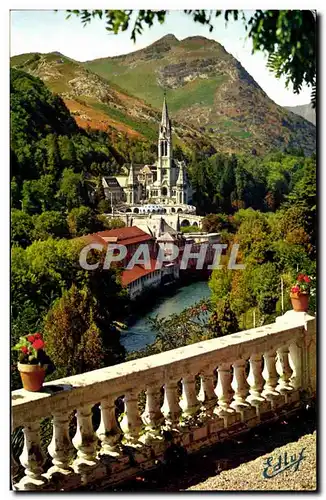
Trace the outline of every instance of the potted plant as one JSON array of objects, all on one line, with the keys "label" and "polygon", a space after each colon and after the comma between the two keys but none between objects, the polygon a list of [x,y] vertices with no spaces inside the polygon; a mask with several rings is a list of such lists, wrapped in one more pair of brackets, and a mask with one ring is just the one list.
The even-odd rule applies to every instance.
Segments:
[{"label": "potted plant", "polygon": [[291,287],[290,296],[292,304],[293,310],[299,312],[307,312],[309,305],[309,297],[311,284],[311,280],[308,275],[303,274],[299,274],[297,278],[296,283]]},{"label": "potted plant", "polygon": [[18,369],[20,373],[23,387],[26,390],[35,392],[40,390],[44,381],[45,375],[54,372],[54,366],[50,359],[46,354],[44,350],[45,344],[41,333],[35,333],[20,338],[19,342],[12,349],[19,351]]}]

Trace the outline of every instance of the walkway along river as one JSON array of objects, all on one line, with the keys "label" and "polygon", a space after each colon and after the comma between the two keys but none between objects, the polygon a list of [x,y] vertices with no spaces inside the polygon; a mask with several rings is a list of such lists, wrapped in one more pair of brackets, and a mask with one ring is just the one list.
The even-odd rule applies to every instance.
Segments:
[{"label": "walkway along river", "polygon": [[120,342],[125,347],[127,352],[137,351],[154,342],[156,334],[152,329],[148,319],[157,316],[160,318],[166,317],[174,313],[178,313],[196,303],[202,299],[210,296],[210,290],[207,281],[198,281],[176,290],[173,296],[159,298],[156,306],[148,313],[141,318],[137,319],[135,323],[126,330],[121,333]]}]

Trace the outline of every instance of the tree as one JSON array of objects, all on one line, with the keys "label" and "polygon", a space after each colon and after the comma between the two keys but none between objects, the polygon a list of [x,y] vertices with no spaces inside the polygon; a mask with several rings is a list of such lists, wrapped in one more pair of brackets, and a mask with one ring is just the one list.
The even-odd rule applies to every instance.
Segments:
[{"label": "tree", "polygon": [[31,214],[40,213],[46,210],[56,209],[55,190],[55,181],[52,175],[48,174],[42,176],[36,180],[26,180],[23,182],[22,195],[22,209]]},{"label": "tree", "polygon": [[[80,318],[76,319],[76,325],[72,324],[70,332],[74,332],[74,328],[82,330],[77,335],[89,331],[83,342],[90,346],[89,334],[96,327],[101,333],[101,337],[105,345],[104,356],[106,365],[117,363],[123,361],[124,351],[119,342],[119,333],[114,325],[114,321],[123,315],[126,305],[126,292],[121,286],[119,273],[114,267],[104,271],[102,266],[93,271],[87,271],[81,268],[79,262],[80,253],[85,244],[83,239],[68,240],[48,238],[44,241],[36,241],[26,248],[16,247],[12,248],[11,271],[11,310],[13,325],[15,325],[15,335],[25,335],[27,325],[32,331],[37,327],[42,329],[44,320],[50,309],[60,302],[65,312],[62,318],[74,322],[71,318],[75,318],[76,309],[80,314]],[[67,303],[75,307],[66,309]],[[71,294],[66,297],[67,290],[71,290]],[[100,258],[104,259],[104,255],[99,254]]]},{"label": "tree", "polygon": [[88,199],[87,191],[84,182],[84,176],[80,173],[75,173],[73,170],[65,168],[63,172],[62,177],[60,181],[60,186],[59,190],[57,194],[58,199],[60,200],[69,211],[72,209],[84,204]]},{"label": "tree", "polygon": [[311,236],[311,240],[314,250],[316,246],[317,224],[317,211],[316,207],[317,203],[316,184],[316,160],[313,158],[309,158],[306,162],[302,177],[297,181],[291,193],[287,197],[287,205],[299,207],[303,210],[302,224],[307,233]]},{"label": "tree", "polygon": [[236,315],[231,308],[230,302],[228,298],[221,300],[217,303],[215,311],[214,311],[210,320],[210,324],[212,328],[215,332],[216,336],[219,337],[234,333],[239,331],[239,326],[238,321]]},{"label": "tree", "polygon": [[11,245],[19,245],[25,248],[32,242],[34,225],[32,216],[20,210],[16,209],[12,209],[11,214]]},{"label": "tree", "polygon": [[79,291],[74,284],[53,306],[47,315],[44,326],[44,335],[47,345],[47,351],[56,366],[56,378],[78,374],[98,368],[103,367],[104,351],[104,347],[100,332],[92,320],[92,310],[89,295],[85,292]]},{"label": "tree", "polygon": [[68,237],[68,228],[66,219],[62,213],[55,211],[43,211],[42,214],[34,216],[34,224],[33,239],[38,240],[42,240],[46,239],[50,237]]},{"label": "tree", "polygon": [[[223,13],[227,23],[231,14],[236,21],[240,17],[250,38],[253,42],[253,52],[262,51],[268,54],[268,66],[278,79],[284,75],[287,87],[291,81],[295,93],[299,94],[304,83],[312,87],[312,101],[314,108],[316,104],[316,12],[309,10],[257,10],[250,16],[246,15],[245,11],[227,10]],[[68,18],[73,14],[79,16],[84,25],[88,24],[94,18],[106,19],[106,30],[115,34],[129,29],[133,10],[68,10]],[[144,26],[150,27],[157,22],[164,24],[168,10],[139,10],[131,31],[131,39],[135,41],[137,36],[143,32]],[[194,21],[209,26],[209,30],[213,31],[213,18],[222,15],[222,10],[183,10],[186,14],[192,17]]]},{"label": "tree", "polygon": [[204,217],[202,221],[202,225],[203,231],[208,232],[218,232],[225,229],[230,229],[230,222],[228,216],[225,214],[209,214]]},{"label": "tree", "polygon": [[100,223],[97,219],[95,215],[89,207],[84,206],[80,206],[72,209],[69,213],[67,217],[67,221],[69,232],[72,237],[76,237],[81,236],[92,233],[101,228]]}]

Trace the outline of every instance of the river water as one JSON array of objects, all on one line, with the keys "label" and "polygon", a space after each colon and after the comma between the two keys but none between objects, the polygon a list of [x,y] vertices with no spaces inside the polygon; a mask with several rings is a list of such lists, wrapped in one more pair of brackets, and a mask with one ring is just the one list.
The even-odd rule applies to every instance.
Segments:
[{"label": "river water", "polygon": [[164,297],[158,298],[158,301],[155,307],[148,313],[139,319],[131,326],[126,330],[121,333],[120,342],[125,348],[127,352],[139,350],[143,348],[147,345],[153,343],[156,335],[148,321],[149,317],[154,317],[158,315],[159,318],[163,318],[175,313],[179,313],[184,309],[194,304],[202,299],[210,296],[210,291],[207,281],[200,281],[180,288],[176,290],[174,295],[169,297]]}]

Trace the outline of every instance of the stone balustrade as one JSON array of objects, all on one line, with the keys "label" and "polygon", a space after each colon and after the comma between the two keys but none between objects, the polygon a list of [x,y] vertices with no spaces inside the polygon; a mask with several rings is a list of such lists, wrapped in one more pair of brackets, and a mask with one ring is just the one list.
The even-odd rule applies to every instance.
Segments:
[{"label": "stone balustrade", "polygon": [[[24,447],[19,459],[24,469],[22,477],[12,483],[15,490],[73,490],[90,484],[99,489],[133,477],[142,470],[156,467],[165,460],[167,450],[172,443],[185,448],[188,453],[207,447],[266,421],[272,421],[288,412],[294,411],[306,400],[315,396],[316,386],[316,319],[307,314],[290,311],[272,324],[233,334],[222,338],[205,341],[156,355],[47,383],[42,391],[35,393],[19,390],[12,392],[12,430],[22,426],[24,435]],[[52,418],[52,439],[46,451],[41,446],[40,431],[45,419]],[[98,428],[94,428],[93,409],[96,405],[101,416]],[[69,428],[72,418],[76,418],[75,433],[72,438]],[[124,409],[119,415],[117,400],[123,403]],[[17,463],[13,462],[13,470],[17,470]]]}]

